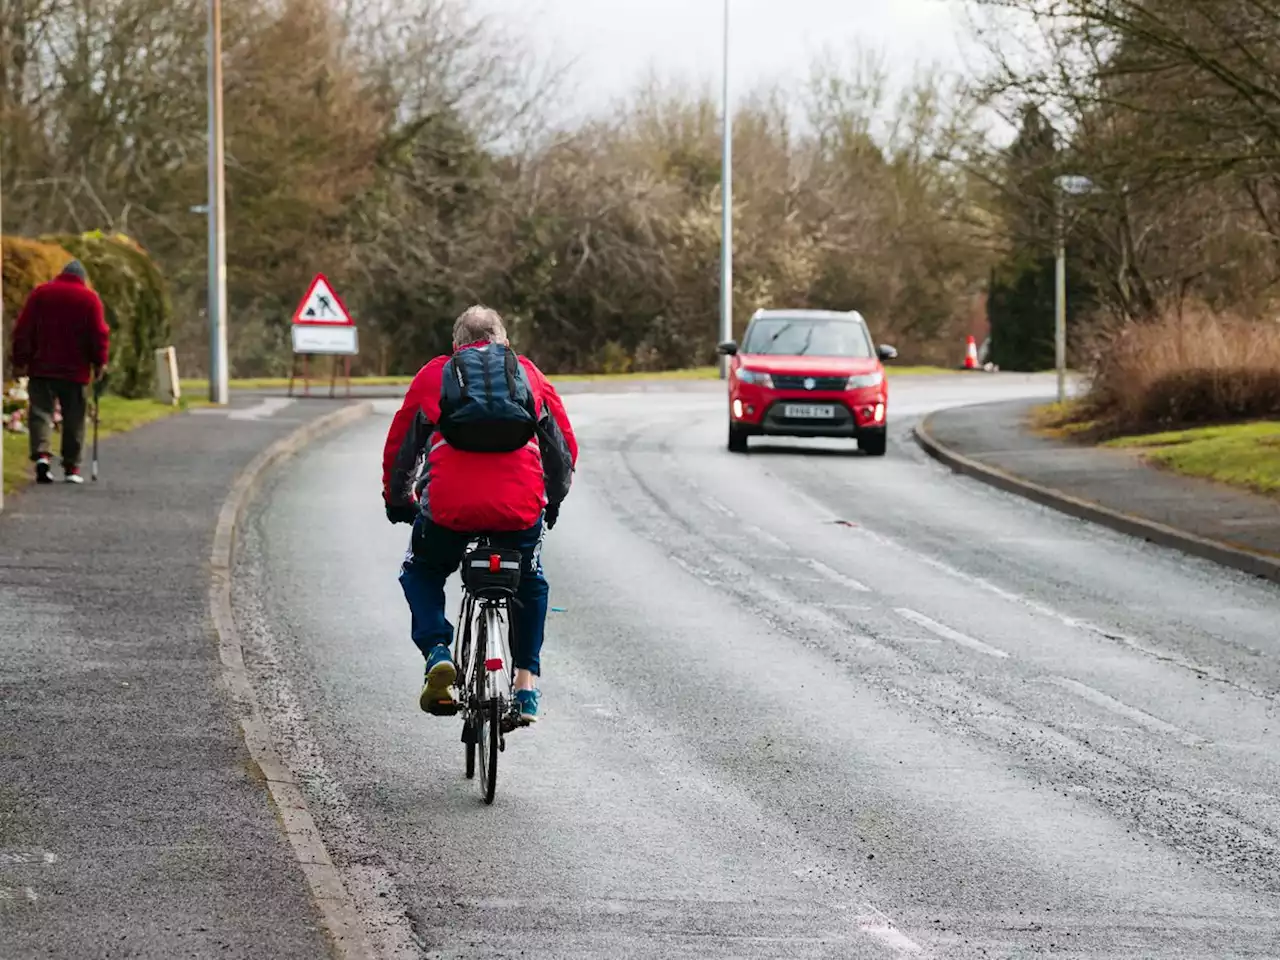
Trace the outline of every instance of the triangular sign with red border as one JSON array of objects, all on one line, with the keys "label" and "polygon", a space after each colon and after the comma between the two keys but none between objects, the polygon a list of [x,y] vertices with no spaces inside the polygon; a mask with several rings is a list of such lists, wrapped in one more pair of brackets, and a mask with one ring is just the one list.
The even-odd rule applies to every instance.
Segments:
[{"label": "triangular sign with red border", "polygon": [[294,314],[292,323],[302,325],[353,325],[353,321],[345,306],[323,274],[317,274]]}]

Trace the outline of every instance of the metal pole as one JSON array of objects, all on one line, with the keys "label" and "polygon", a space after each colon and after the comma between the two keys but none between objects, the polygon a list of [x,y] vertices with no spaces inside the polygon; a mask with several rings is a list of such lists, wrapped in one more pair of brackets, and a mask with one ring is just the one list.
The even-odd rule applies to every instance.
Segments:
[{"label": "metal pole", "polygon": [[1066,277],[1065,254],[1065,234],[1063,190],[1055,186],[1055,230],[1056,234],[1055,281],[1055,362],[1057,374],[1057,398],[1059,403],[1064,402],[1066,398]]},{"label": "metal pole", "polygon": [[[3,333],[4,329],[3,280],[3,252],[2,248],[3,226],[3,191],[2,180],[3,138],[0,136],[0,420],[3,420],[4,356],[5,338]],[[0,423],[0,477],[3,476],[4,455],[2,438],[4,429],[3,423]],[[4,502],[3,482],[0,480],[0,511],[2,511]]]},{"label": "metal pole", "polygon": [[[725,0],[724,8],[722,124],[723,132],[722,161],[722,227],[720,336],[721,342],[731,340],[733,335],[732,320],[733,299],[732,272],[732,113],[730,104],[729,67],[729,15],[730,0]],[[720,368],[720,378],[726,378],[728,371],[728,357],[721,357]]]},{"label": "metal pole", "polygon": [[209,156],[208,163],[208,308],[210,329],[209,398],[213,404],[225,405],[229,398],[229,376],[227,362],[225,230],[225,203],[222,90],[221,0],[209,0],[208,51]]}]

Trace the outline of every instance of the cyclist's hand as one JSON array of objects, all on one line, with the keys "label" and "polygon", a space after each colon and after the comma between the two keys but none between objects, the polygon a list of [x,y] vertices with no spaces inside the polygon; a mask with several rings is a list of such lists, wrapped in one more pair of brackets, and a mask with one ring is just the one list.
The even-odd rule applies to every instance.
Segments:
[{"label": "cyclist's hand", "polygon": [[560,505],[558,504],[548,503],[545,509],[544,526],[549,530],[553,529],[558,520]]},{"label": "cyclist's hand", "polygon": [[419,511],[415,505],[395,506],[388,504],[385,508],[387,518],[390,523],[395,524],[402,523],[409,524],[413,524]]}]

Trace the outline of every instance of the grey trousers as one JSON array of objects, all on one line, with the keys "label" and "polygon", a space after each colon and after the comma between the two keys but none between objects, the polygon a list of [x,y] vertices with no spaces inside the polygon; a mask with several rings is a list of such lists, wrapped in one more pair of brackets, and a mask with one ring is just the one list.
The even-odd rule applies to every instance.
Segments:
[{"label": "grey trousers", "polygon": [[30,457],[33,462],[51,455],[55,399],[61,407],[62,421],[62,436],[61,459],[63,468],[67,470],[78,468],[85,437],[89,387],[69,380],[31,378],[28,385],[30,408]]}]

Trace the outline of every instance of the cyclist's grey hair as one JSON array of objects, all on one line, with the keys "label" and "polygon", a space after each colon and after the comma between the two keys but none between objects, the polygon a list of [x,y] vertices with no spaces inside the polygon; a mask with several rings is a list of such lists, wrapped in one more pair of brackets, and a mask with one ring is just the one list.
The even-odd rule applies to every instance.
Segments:
[{"label": "cyclist's grey hair", "polygon": [[473,305],[463,312],[456,320],[453,331],[453,341],[455,348],[481,341],[487,341],[506,345],[508,341],[507,332],[501,317],[494,309],[481,305]]}]

